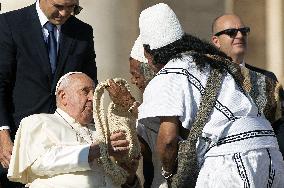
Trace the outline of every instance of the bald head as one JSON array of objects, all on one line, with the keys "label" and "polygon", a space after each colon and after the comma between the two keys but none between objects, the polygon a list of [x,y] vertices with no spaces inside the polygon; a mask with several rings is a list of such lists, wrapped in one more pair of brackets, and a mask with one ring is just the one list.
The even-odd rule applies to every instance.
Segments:
[{"label": "bald head", "polygon": [[222,30],[232,28],[234,25],[238,27],[244,27],[244,25],[240,17],[234,14],[224,14],[216,18],[215,19],[212,24],[212,35],[213,35],[218,32]]},{"label": "bald head", "polygon": [[245,26],[243,22],[240,18],[240,17],[234,14],[224,14],[224,15],[217,17],[212,24],[212,35],[211,39],[213,44],[221,51],[233,59],[234,62],[240,64],[244,61],[245,54],[247,49],[248,36],[247,35],[249,32],[249,28],[245,27]]}]

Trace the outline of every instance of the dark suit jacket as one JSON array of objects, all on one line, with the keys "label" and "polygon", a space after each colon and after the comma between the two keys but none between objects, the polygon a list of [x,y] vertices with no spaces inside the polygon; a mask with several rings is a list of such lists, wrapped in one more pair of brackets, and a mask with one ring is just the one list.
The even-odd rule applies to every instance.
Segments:
[{"label": "dark suit jacket", "polygon": [[12,130],[16,130],[22,118],[35,113],[51,113],[56,109],[54,92],[56,84],[59,78],[67,72],[76,71],[84,72],[97,82],[97,75],[93,37],[93,30],[91,26],[83,22],[72,16],[62,25],[59,46],[58,62],[55,74],[52,76],[47,49],[44,40],[41,25],[36,10],[35,4],[27,7],[0,15],[0,126],[8,125]]}]

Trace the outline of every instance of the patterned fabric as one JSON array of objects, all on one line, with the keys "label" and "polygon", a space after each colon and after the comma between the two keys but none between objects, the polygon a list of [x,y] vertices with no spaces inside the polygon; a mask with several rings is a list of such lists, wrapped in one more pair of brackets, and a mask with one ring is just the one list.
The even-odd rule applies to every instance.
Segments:
[{"label": "patterned fabric", "polygon": [[[278,149],[277,141],[274,134],[258,136],[251,136],[225,144],[217,145],[218,141],[234,135],[241,135],[250,132],[272,132],[272,128],[270,124],[263,115],[248,92],[249,87],[244,84],[247,81],[244,76],[240,67],[229,61],[224,61],[206,54],[208,62],[201,66],[194,60],[196,56],[189,53],[184,53],[180,58],[174,59],[167,63],[163,69],[153,78],[146,88],[143,97],[143,102],[139,108],[138,121],[142,123],[147,121],[154,123],[153,119],[162,116],[174,116],[178,117],[183,127],[190,130],[192,129],[192,125],[196,120],[197,114],[200,107],[201,97],[204,93],[204,89],[213,66],[223,72],[225,76],[222,81],[222,85],[214,108],[196,143],[196,153],[201,171],[207,159],[222,155],[230,155],[233,153],[243,153],[261,148],[274,148]],[[211,65],[210,58],[213,60]],[[210,146],[214,146],[209,150]],[[229,183],[226,187],[230,187]]]},{"label": "patterned fabric", "polygon": [[259,110],[259,113],[263,113],[268,120],[272,123],[276,121],[281,118],[281,107],[280,92],[282,87],[280,83],[263,74],[251,70],[243,66],[241,67],[238,65],[229,61],[228,60],[216,55],[207,55],[207,56],[221,62],[225,64],[227,70],[234,78],[239,86],[240,90],[241,90],[248,95],[250,95],[257,106]]},{"label": "patterned fabric", "polygon": [[258,107],[260,111],[260,113],[263,113],[268,120],[272,123],[281,118],[281,103],[279,93],[280,93],[281,85],[276,81],[260,73],[256,72],[255,72],[244,67],[242,67],[242,73],[244,76],[244,80],[243,84],[250,96],[251,96]]},{"label": "patterned fabric", "polygon": [[226,155],[222,155],[214,157],[207,158],[203,165],[199,174],[199,177],[195,188],[263,188],[282,188],[284,184],[283,173],[284,175],[284,167],[282,157],[280,153],[275,149],[268,149],[263,149],[255,150],[242,153],[234,153]]},{"label": "patterned fabric", "polygon": [[218,69],[213,69],[207,81],[205,90],[202,96],[200,103],[200,107],[197,113],[197,116],[193,124],[188,137],[186,141],[184,141],[179,144],[177,168],[177,173],[173,176],[172,181],[172,187],[195,187],[195,186],[200,168],[198,164],[198,160],[196,154],[196,145],[198,138],[202,135],[202,131],[204,126],[208,120],[216,102],[217,97],[221,86],[222,78],[222,73],[217,70]]}]

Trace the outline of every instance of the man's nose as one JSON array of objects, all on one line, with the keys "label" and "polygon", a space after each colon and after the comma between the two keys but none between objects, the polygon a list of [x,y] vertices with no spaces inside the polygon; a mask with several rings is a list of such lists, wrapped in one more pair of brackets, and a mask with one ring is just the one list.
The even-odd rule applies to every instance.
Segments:
[{"label": "man's nose", "polygon": [[66,17],[72,14],[70,13],[73,12],[67,9],[63,9],[59,11],[59,12],[62,17]]},{"label": "man's nose", "polygon": [[242,34],[241,31],[238,31],[236,37],[239,38],[245,37],[246,36]]},{"label": "man's nose", "polygon": [[93,100],[94,92],[95,91],[90,91],[88,94],[88,100],[92,100],[91,101]]}]

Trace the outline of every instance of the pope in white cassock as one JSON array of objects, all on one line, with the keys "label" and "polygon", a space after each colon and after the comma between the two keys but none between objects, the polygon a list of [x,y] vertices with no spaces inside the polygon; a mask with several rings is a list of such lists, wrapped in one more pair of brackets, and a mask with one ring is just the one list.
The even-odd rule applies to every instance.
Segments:
[{"label": "pope in white cassock", "polygon": [[[12,156],[8,172],[8,178],[12,181],[20,182],[31,188],[83,188],[106,187],[115,187],[110,180],[101,167],[97,164],[97,160],[100,156],[100,149],[96,141],[96,134],[95,127],[93,123],[93,101],[94,83],[85,73],[76,72],[65,74],[59,81],[56,88],[56,93],[57,109],[54,114],[36,114],[27,117],[22,120],[16,135]],[[124,133],[119,132],[111,135],[110,138],[112,147],[109,147],[109,154],[116,156],[125,154],[128,150],[128,141],[126,141]]]}]

